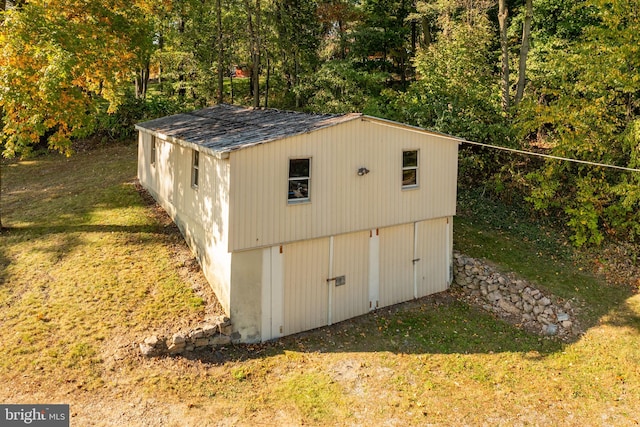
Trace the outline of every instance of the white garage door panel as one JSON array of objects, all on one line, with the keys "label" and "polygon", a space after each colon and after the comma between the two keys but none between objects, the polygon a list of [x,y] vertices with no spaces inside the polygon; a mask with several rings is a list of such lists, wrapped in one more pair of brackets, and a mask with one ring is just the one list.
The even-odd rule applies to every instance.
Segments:
[{"label": "white garage door panel", "polygon": [[326,325],[328,321],[327,315],[328,311],[328,286],[326,281],[329,261],[329,238],[324,239],[317,239],[290,244],[283,246],[284,267],[284,335],[290,334]]},{"label": "white garage door panel", "polygon": [[[338,322],[366,313],[372,308],[388,306],[446,290],[448,286],[450,254],[450,225],[445,218],[379,229],[293,243],[284,245],[281,258],[272,252],[271,276],[282,269],[272,286],[271,293],[278,290],[277,283],[284,282],[282,294],[272,300],[283,301],[282,308],[278,308],[274,301],[272,318],[282,320],[283,330],[272,330],[270,336],[288,335]],[[344,284],[340,281],[334,279],[344,275]],[[282,268],[273,263],[280,259]],[[270,324],[266,318],[264,325]]]},{"label": "white garage door panel", "polygon": [[416,224],[417,241],[415,258],[420,260],[416,262],[417,297],[420,297],[443,291],[447,289],[447,274],[448,270],[447,261],[447,239],[448,229],[447,218],[420,222]]},{"label": "white garage door panel", "polygon": [[379,247],[380,259],[379,263],[380,273],[379,292],[380,302],[378,306],[382,307],[410,300],[414,297],[413,253],[414,231],[414,224],[405,224],[398,226],[379,229]]},{"label": "white garage door panel", "polygon": [[331,323],[337,322],[367,313],[369,308],[369,292],[368,273],[369,251],[369,231],[354,233],[334,237],[333,276],[345,276],[345,284],[341,286],[336,286],[336,282],[332,281],[329,285],[333,287],[332,294]]}]

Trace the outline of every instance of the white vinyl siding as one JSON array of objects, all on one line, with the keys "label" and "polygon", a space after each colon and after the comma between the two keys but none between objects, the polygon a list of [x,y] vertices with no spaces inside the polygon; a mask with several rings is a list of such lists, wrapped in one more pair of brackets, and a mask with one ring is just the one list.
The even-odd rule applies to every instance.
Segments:
[{"label": "white vinyl siding", "polygon": [[380,271],[379,308],[410,300],[414,297],[413,263],[414,223],[379,229],[380,247]]},{"label": "white vinyl siding", "polygon": [[199,158],[199,169],[212,172],[207,174],[199,174],[199,191],[189,191],[193,158],[193,150],[158,138],[156,148],[156,167],[150,167],[149,160],[153,136],[145,132],[139,132],[139,148],[138,177],[140,182],[171,217],[180,229],[189,245],[202,265],[203,271],[225,310],[229,309],[231,255],[228,251],[229,223],[228,193],[229,189],[229,161],[200,153]]},{"label": "white vinyl siding", "polygon": [[[453,215],[456,209],[457,141],[440,136],[359,119],[306,134],[230,152],[231,189],[229,194],[231,235],[229,249],[233,251],[360,231]],[[288,180],[289,160],[293,158],[311,158],[312,203],[300,203],[292,209],[284,188]],[[402,174],[401,152],[417,148],[420,152],[420,186],[410,191],[402,191],[399,181]],[[364,166],[371,172],[360,177],[357,171]]]},{"label": "white vinyl siding", "polygon": [[[373,230],[304,241],[265,249],[270,255],[265,258],[271,262],[271,266],[263,266],[263,289],[268,291],[261,296],[269,301],[278,301],[268,308],[269,319],[263,319],[262,324],[267,326],[262,336],[271,337],[291,334],[342,321],[369,312],[370,308],[384,307],[446,290],[448,286],[448,262],[450,258],[449,217],[430,220]],[[270,319],[282,319],[282,332],[274,330]],[[373,252],[369,251],[372,238],[380,250]],[[281,280],[284,284],[282,297],[277,284]],[[273,280],[273,272],[281,272],[277,274],[278,279]],[[338,278],[343,278],[345,282],[338,283]],[[376,276],[374,282],[370,281],[371,276]]]},{"label": "white vinyl siding", "polygon": [[448,275],[451,250],[448,233],[450,228],[449,225],[450,218],[441,218],[433,220],[420,222],[415,224],[416,242],[416,252],[414,256],[417,260],[415,264],[416,268],[416,280],[417,298],[446,290],[448,286],[449,279]]},{"label": "white vinyl siding", "polygon": [[370,235],[369,231],[341,235],[334,237],[333,261],[332,272],[334,277],[344,276],[345,284],[338,287],[335,281],[328,283],[331,288],[331,324],[367,313],[369,309],[368,286],[369,241]]},{"label": "white vinyl siding", "polygon": [[329,238],[324,238],[290,244],[283,247],[284,267],[284,299],[283,334],[286,335],[327,325],[328,321],[328,294],[327,275],[329,260]]},{"label": "white vinyl siding", "polygon": [[[178,224],[227,314],[233,313],[233,320],[243,341],[267,339],[311,329],[366,313],[371,309],[402,302],[445,289],[449,283],[452,231],[450,221],[456,210],[457,140],[452,138],[376,119],[364,117],[314,131],[215,155],[210,148],[182,141],[157,139],[155,153],[155,167],[151,167],[152,134],[140,131],[138,174],[141,183]],[[415,176],[415,187],[406,192],[398,182],[405,174]],[[291,160],[308,159],[308,165],[302,162],[296,173],[291,174]],[[402,162],[402,152],[416,152],[415,162]],[[291,203],[289,189],[307,186]],[[190,190],[195,182],[199,191]]]}]

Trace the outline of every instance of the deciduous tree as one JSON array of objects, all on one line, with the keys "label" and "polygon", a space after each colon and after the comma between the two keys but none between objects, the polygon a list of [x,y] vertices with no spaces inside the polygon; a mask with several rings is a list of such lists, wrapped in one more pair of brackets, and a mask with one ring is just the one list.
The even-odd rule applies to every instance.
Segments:
[{"label": "deciduous tree", "polygon": [[44,1],[34,0],[5,12],[5,21],[0,30],[0,106],[4,110],[3,137],[3,156],[8,157],[27,153],[33,145],[45,137],[50,148],[69,154],[71,150],[70,138],[87,134],[91,131],[96,109],[105,101],[112,111],[116,109],[125,88],[131,84],[133,70],[137,69],[148,35],[141,27],[145,24],[143,9],[137,4],[124,0],[87,2],[78,0],[68,1],[54,0]]},{"label": "deciduous tree", "polygon": [[[637,167],[640,156],[640,75],[637,71],[640,67],[640,6],[635,2],[610,2],[602,0],[590,0],[576,6],[575,16],[583,16],[589,24],[580,29],[578,38],[566,43],[566,49],[548,51],[544,56],[544,61],[537,64],[539,79],[535,80],[532,88],[537,95],[536,99],[529,98],[519,117],[519,123],[523,131],[534,138],[540,128],[545,128],[545,144],[552,147],[553,154],[588,161],[622,166]],[[599,167],[552,161],[529,176],[532,189],[530,200],[540,209],[563,211],[568,217],[568,223],[574,231],[575,244],[600,243],[605,233],[636,239],[640,236],[640,174],[614,171]]]}]

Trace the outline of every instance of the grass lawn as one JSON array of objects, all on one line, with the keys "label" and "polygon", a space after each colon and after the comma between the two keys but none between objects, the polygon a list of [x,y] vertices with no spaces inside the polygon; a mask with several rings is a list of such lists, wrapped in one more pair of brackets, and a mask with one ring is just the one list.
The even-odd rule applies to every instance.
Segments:
[{"label": "grass lawn", "polygon": [[518,273],[561,297],[579,300],[586,333],[575,342],[566,344],[526,333],[444,293],[386,309],[339,324],[260,345],[238,346],[172,358],[144,359],[136,352],[136,344],[153,332],[163,332],[185,326],[217,310],[205,283],[175,228],[135,189],[136,147],[129,143],[76,153],[71,159],[55,155],[2,165],[2,223],[9,228],[0,235],[0,319],[2,354],[0,361],[0,403],[69,403],[72,414],[71,425],[189,426],[224,425],[638,425],[640,416],[640,296],[629,287],[611,286],[573,261],[572,251],[550,227],[536,226],[500,207],[487,206],[485,211],[462,200],[455,226],[455,248],[471,256],[486,257],[504,269]]}]

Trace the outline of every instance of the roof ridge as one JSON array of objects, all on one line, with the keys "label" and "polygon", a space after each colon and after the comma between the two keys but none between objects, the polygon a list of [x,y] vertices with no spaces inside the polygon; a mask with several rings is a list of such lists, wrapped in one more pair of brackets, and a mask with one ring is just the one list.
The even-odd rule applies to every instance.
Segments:
[{"label": "roof ridge", "polygon": [[160,118],[137,124],[136,128],[145,129],[162,138],[170,139],[177,142],[181,141],[188,146],[198,146],[215,153],[224,153],[322,129],[362,117],[362,113],[326,114],[311,113],[262,107],[254,108],[224,104],[217,104],[200,109]]},{"label": "roof ridge", "polygon": [[309,116],[344,117],[343,116],[357,115],[360,116],[364,114],[356,112],[340,113],[330,113],[310,112],[300,111],[270,107],[258,106],[260,107],[250,106],[246,106],[224,103],[219,104],[215,104],[192,112],[193,114],[194,112],[216,108],[226,108],[238,110],[253,111],[262,111],[266,112],[270,111],[275,112],[289,114],[295,114]]}]

